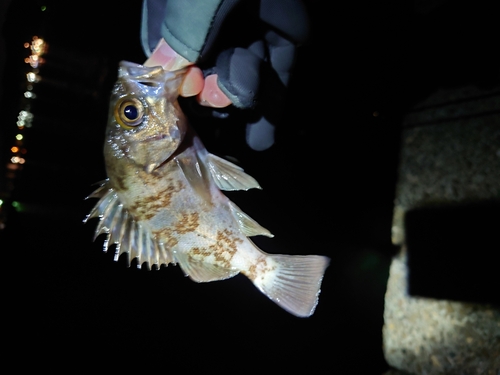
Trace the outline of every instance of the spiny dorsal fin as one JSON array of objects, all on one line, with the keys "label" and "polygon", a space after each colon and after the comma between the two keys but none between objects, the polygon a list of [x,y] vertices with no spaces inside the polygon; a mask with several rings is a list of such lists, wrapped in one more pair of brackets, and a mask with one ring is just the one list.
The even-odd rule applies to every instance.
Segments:
[{"label": "spiny dorsal fin", "polygon": [[126,253],[129,259],[129,264],[132,259],[137,258],[139,266],[146,262],[150,265],[150,269],[155,263],[158,267],[163,264],[175,263],[171,250],[167,248],[152,237],[148,230],[139,223],[135,221],[124,207],[115,191],[109,187],[107,181],[88,197],[100,197],[99,201],[83,222],[98,216],[100,220],[95,230],[94,241],[101,233],[106,233],[107,236],[102,249],[106,252],[111,245],[116,245],[115,261],[121,254]]},{"label": "spiny dorsal fin", "polygon": [[247,190],[253,188],[261,189],[261,188],[257,181],[252,177],[244,172],[242,168],[224,159],[212,154],[208,154],[207,158],[209,170],[219,189],[228,191],[235,190]]},{"label": "spiny dorsal fin", "polygon": [[101,198],[106,192],[106,190],[110,189],[109,183],[109,179],[105,179],[93,184],[94,185],[99,185],[99,188],[94,191],[88,196],[84,199],[95,198]]},{"label": "spiny dorsal fin", "polygon": [[232,202],[229,202],[230,209],[234,217],[238,223],[240,229],[247,237],[250,236],[262,235],[273,238],[275,236],[267,229],[263,227],[248,215],[241,210],[237,205]]}]

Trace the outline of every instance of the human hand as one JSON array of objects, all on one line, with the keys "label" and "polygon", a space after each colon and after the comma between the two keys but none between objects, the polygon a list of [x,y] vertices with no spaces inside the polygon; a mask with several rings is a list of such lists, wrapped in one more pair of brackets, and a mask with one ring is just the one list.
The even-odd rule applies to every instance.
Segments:
[{"label": "human hand", "polygon": [[186,97],[197,96],[197,100],[200,105],[217,108],[222,108],[230,105],[231,101],[221,90],[217,84],[217,74],[212,74],[205,77],[201,69],[174,51],[166,42],[163,37],[158,43],[155,49],[143,65],[146,66],[161,66],[166,70],[175,70],[187,67],[187,71],[180,88],[180,95]]},{"label": "human hand", "polygon": [[[250,148],[259,151],[267,149],[274,144],[275,126],[281,122],[287,88],[294,63],[297,48],[308,38],[308,21],[305,7],[300,0],[261,0],[255,1],[225,0],[144,0],[141,29],[141,39],[145,53],[150,57],[144,65],[160,65],[169,70],[187,67],[188,72],[180,90],[181,96],[196,96],[198,103],[208,107],[224,108],[231,104],[238,109],[252,109],[243,113],[246,120],[246,141]],[[214,116],[228,118],[230,111],[212,111]]]}]

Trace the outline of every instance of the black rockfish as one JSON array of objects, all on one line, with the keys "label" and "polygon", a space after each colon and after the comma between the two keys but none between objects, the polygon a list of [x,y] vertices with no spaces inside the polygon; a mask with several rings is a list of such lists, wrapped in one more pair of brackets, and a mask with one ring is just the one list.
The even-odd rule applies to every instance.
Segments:
[{"label": "black rockfish", "polygon": [[259,249],[248,237],[258,235],[273,235],[243,212],[223,194],[220,190],[246,190],[260,187],[256,180],[247,174],[239,167],[221,158],[209,153],[188,123],[177,102],[178,90],[184,71],[169,72],[160,67],[147,67],[123,61],[119,68],[119,77],[111,95],[109,120],[107,125],[104,153],[108,179],[89,197],[101,198],[85,221],[96,216],[100,218],[95,234],[107,233],[104,249],[116,243],[116,259],[123,253],[127,253],[130,259],[137,258],[139,266],[146,261],[150,266],[173,263],[179,264],[185,274],[195,281],[204,282],[226,279],[241,273],[248,277],[265,295],[289,312],[300,317],[312,316],[317,303],[324,272],[329,263],[329,258],[317,255],[297,256],[268,254]]}]

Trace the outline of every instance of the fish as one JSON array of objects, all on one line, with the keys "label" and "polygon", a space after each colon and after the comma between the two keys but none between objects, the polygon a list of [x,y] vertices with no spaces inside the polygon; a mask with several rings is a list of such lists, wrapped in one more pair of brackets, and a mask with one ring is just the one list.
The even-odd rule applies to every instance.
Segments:
[{"label": "fish", "polygon": [[272,233],[245,213],[225,195],[222,191],[261,189],[259,183],[239,166],[223,158],[208,152],[178,103],[179,87],[185,75],[185,70],[168,71],[160,67],[148,67],[123,60],[119,64],[117,81],[111,91],[110,106],[103,151],[107,178],[98,183],[99,187],[87,197],[100,199],[83,221],[100,218],[95,230],[94,241],[100,234],[107,234],[103,246],[105,252],[115,244],[115,261],[123,254],[127,254],[129,264],[136,257],[138,267],[146,263],[150,269],[158,269],[163,265],[178,264],[185,275],[196,282],[208,282],[228,279],[240,273],[247,277],[266,296],[286,311],[298,317],[310,317],[317,306],[322,280],[331,258],[321,255],[289,255],[264,253],[249,237],[260,235],[273,237]]}]

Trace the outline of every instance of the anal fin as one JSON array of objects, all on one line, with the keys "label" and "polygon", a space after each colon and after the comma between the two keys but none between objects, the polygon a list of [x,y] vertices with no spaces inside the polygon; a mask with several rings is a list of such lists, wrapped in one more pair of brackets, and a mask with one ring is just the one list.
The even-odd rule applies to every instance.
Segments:
[{"label": "anal fin", "polygon": [[225,268],[205,261],[195,259],[184,253],[176,253],[175,257],[186,276],[189,276],[194,282],[207,282],[228,279],[238,274],[239,270]]}]

